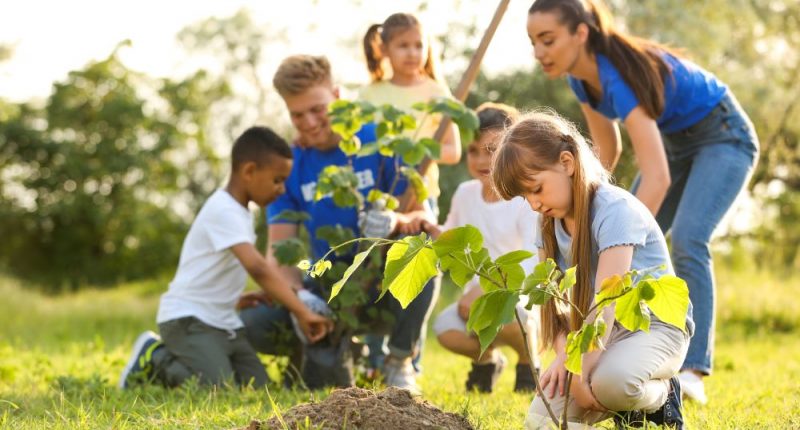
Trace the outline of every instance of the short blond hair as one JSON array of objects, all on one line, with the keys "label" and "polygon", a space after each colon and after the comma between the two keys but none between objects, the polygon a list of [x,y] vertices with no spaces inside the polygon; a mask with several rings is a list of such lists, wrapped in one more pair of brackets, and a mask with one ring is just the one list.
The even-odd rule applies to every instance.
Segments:
[{"label": "short blond hair", "polygon": [[332,85],[331,68],[328,59],[324,56],[298,55],[294,55],[284,59],[278,68],[273,78],[273,85],[282,97],[297,95],[316,85],[323,84]]}]

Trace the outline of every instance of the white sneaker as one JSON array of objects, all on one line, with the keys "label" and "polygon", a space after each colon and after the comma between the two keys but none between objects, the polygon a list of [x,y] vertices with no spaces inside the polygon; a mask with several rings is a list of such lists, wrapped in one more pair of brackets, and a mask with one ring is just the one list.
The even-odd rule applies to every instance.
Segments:
[{"label": "white sneaker", "polygon": [[390,355],[386,358],[383,369],[384,373],[384,381],[387,386],[395,387],[407,390],[414,396],[420,396],[422,393],[416,382],[416,373],[413,367],[410,357],[403,359],[394,357]]},{"label": "white sneaker", "polygon": [[692,371],[690,370],[685,370],[680,372],[678,376],[682,392],[685,397],[694,401],[702,405],[706,404],[708,400],[706,395],[702,378]]}]

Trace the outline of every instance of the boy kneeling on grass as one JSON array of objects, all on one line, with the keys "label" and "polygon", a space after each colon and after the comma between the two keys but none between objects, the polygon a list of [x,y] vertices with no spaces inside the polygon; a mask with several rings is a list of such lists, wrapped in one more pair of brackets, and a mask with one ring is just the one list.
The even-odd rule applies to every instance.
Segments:
[{"label": "boy kneeling on grass", "polygon": [[277,269],[277,262],[266,258],[254,246],[256,236],[248,203],[253,202],[263,208],[285,192],[284,183],[292,168],[292,152],[286,141],[266,127],[252,127],[236,139],[232,151],[232,172],[227,187],[216,191],[204,204],[192,225],[184,242],[176,275],[161,299],[157,317],[161,337],[150,331],[142,333],[136,340],[131,357],[121,375],[119,388],[127,388],[136,383],[156,381],[173,388],[194,375],[201,383],[216,385],[232,380],[241,385],[263,386],[268,380],[265,368],[244,334],[243,324],[236,311],[236,305],[245,287],[248,274],[259,284],[270,298],[282,304],[297,318],[299,326],[310,341],[314,342],[324,337],[333,325],[330,320],[309,310],[296,295]]}]

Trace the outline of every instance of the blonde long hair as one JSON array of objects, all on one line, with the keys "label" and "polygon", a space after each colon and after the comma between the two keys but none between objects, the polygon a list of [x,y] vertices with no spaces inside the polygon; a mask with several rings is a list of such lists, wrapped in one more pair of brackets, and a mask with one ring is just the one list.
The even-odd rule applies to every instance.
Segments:
[{"label": "blonde long hair", "polygon": [[[395,35],[399,32],[412,28],[419,28],[422,33],[422,27],[419,21],[415,15],[407,13],[396,13],[391,15],[381,24],[374,24],[370,26],[363,40],[363,45],[368,69],[373,82],[378,82],[383,80],[385,76],[385,71],[382,64],[384,58],[382,53],[381,46],[387,46]],[[437,63],[433,54],[433,50],[429,42],[428,45],[426,60],[422,72],[435,81],[440,81],[437,71]]]},{"label": "blonde long hair", "polygon": [[[575,220],[575,231],[571,248],[571,256],[562,256],[567,260],[571,258],[572,264],[577,265],[577,281],[571,292],[571,300],[584,315],[588,312],[594,293],[591,276],[592,239],[591,232],[591,206],[596,190],[600,184],[609,180],[608,175],[590,146],[573,124],[551,111],[529,113],[521,118],[506,133],[494,156],[492,170],[492,181],[499,195],[505,199],[527,195],[531,187],[530,175],[550,169],[559,162],[562,152],[569,152],[574,158],[574,172],[572,178],[572,208]],[[581,316],[572,311],[568,317],[554,299],[541,307],[542,325],[542,348],[552,347],[558,334],[578,329],[582,322]],[[555,233],[555,219],[550,216],[541,215],[541,223],[545,257],[556,259],[558,248]]]}]

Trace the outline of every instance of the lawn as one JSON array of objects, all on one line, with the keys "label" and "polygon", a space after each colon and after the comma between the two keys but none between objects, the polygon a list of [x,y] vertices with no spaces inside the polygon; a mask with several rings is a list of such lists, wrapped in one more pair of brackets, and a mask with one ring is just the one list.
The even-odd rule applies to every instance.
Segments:
[{"label": "lawn", "polygon": [[[327,392],[286,391],[274,385],[267,390],[212,389],[190,385],[174,390],[150,387],[121,392],[116,386],[117,377],[127,358],[132,341],[143,329],[155,329],[154,317],[159,294],[166,284],[165,279],[126,285],[110,290],[85,289],[78,293],[54,296],[23,288],[21,281],[5,277],[0,278],[0,395],[0,428],[27,429],[111,428],[116,429],[228,428],[243,427],[253,418],[267,419],[272,413],[270,396],[282,410],[298,403],[325,396]],[[777,429],[800,428],[800,304],[795,299],[800,278],[780,278],[774,275],[719,270],[718,335],[714,376],[706,381],[710,402],[707,406],[687,405],[685,412],[690,429]],[[424,373],[420,381],[425,399],[446,410],[466,415],[478,429],[520,429],[531,397],[512,393],[513,371],[506,370],[494,395],[466,394],[463,387],[469,360],[447,354],[430,335],[423,360]],[[439,307],[457,294],[450,286],[445,288]],[[272,357],[263,357],[266,363],[275,363]]]}]

